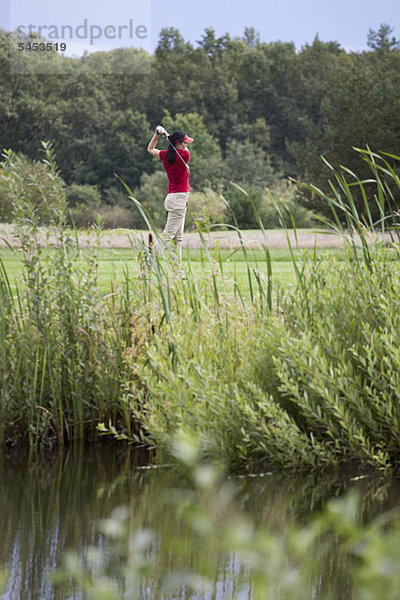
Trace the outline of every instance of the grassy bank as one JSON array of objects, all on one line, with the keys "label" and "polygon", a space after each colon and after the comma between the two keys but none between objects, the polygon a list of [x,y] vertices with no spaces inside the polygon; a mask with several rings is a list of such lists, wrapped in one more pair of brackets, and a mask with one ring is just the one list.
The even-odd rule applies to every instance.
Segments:
[{"label": "grassy bank", "polygon": [[[155,445],[167,451],[177,429],[185,429],[197,438],[206,456],[224,458],[233,468],[252,469],[267,463],[280,467],[314,469],[332,467],[350,461],[384,470],[395,468],[399,460],[399,354],[396,343],[400,332],[399,250],[396,237],[391,245],[369,245],[376,225],[362,222],[350,201],[334,193],[332,203],[338,232],[350,231],[346,249],[339,254],[289,251],[291,262],[275,260],[269,249],[254,255],[244,244],[230,257],[205,246],[186,260],[186,280],[182,280],[168,256],[158,259],[138,240],[120,261],[114,252],[101,250],[99,244],[82,254],[77,240],[64,226],[62,199],[54,219],[59,242],[56,248],[44,249],[36,243],[38,224],[29,209],[29,195],[18,189],[18,173],[10,157],[7,173],[15,198],[22,262],[22,281],[16,288],[4,267],[0,280],[1,406],[0,433],[3,444],[25,441],[33,446],[48,443],[66,444],[78,438],[93,439],[101,432],[125,440]],[[277,275],[281,264],[290,265],[292,285]],[[376,196],[381,203],[388,193],[375,175]],[[59,193],[56,169],[51,153],[46,160],[51,164],[55,195]],[[348,189],[343,173],[338,173],[334,190]],[[395,214],[384,207],[390,218],[391,232],[396,233]],[[376,157],[365,156],[376,172]],[[379,166],[390,171],[384,159]]]},{"label": "grassy bank", "polygon": [[262,312],[262,304],[241,306],[240,302],[221,295],[219,304],[196,322],[188,306],[181,302],[179,319],[174,320],[168,343],[164,336],[154,338],[142,359],[135,359],[135,369],[145,388],[142,405],[136,406],[133,390],[127,389],[126,398],[133,405],[136,418],[144,424],[149,439],[168,447],[170,436],[181,427],[195,434],[208,455],[221,457],[240,468],[258,468],[266,462],[286,468],[320,468],[352,461],[385,469],[398,462],[400,405],[398,332],[400,324],[399,264],[394,250],[380,249],[374,257],[370,269],[355,260],[350,249],[347,261],[339,262],[334,259],[309,259],[301,264],[302,278],[297,286],[286,289],[278,305]]},{"label": "grassy bank", "polygon": [[[231,465],[241,469],[259,468],[266,463],[285,468],[332,468],[347,462],[373,467],[384,471],[397,468],[399,457],[400,394],[398,337],[400,332],[399,249],[398,229],[392,203],[394,192],[380,183],[379,168],[392,177],[394,186],[399,187],[399,179],[387,161],[370,153],[364,153],[376,179],[355,184],[367,198],[365,187],[379,205],[381,218],[378,224],[362,220],[355,207],[345,171],[337,174],[330,201],[338,232],[350,232],[345,256],[322,257],[315,252],[298,259],[293,252],[292,263],[296,276],[296,285],[287,287],[274,297],[270,295],[270,284],[263,279],[247,304],[217,294],[204,319],[194,320],[184,302],[180,306],[179,319],[174,320],[172,355],[161,336],[153,340],[143,361],[136,361],[137,376],[146,384],[142,402],[133,406],[137,420],[143,424],[147,439],[167,448],[175,430],[184,429],[196,436],[207,456],[222,457]],[[369,246],[377,225],[391,232],[392,244]],[[128,386],[125,398],[133,405],[134,395]]]}]

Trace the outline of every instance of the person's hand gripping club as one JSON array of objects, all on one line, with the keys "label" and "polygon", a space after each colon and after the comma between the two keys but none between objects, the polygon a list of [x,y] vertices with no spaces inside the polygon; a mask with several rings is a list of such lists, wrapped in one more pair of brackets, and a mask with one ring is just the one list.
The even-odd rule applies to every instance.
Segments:
[{"label": "person's hand gripping club", "polygon": [[169,134],[168,133],[165,129],[165,128],[160,125],[158,125],[155,130],[155,133],[164,137],[167,138]]}]

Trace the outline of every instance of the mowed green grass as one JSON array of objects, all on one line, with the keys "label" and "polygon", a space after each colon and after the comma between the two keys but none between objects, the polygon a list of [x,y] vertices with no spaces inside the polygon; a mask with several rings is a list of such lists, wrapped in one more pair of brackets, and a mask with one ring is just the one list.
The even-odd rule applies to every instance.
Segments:
[{"label": "mowed green grass", "polygon": [[[216,253],[209,253],[204,250],[185,249],[183,253],[184,270],[192,272],[201,277],[208,277],[212,275],[213,267],[218,272],[218,276],[230,280],[235,279],[244,291],[249,290],[248,271],[256,270],[267,275],[268,269],[266,256],[264,252],[259,250],[247,250],[245,255],[242,249],[234,251],[223,250]],[[132,249],[107,249],[101,248],[98,253],[99,267],[99,284],[105,290],[111,287],[112,283],[125,280],[127,276],[134,281],[139,275],[138,262]],[[288,249],[270,249],[273,281],[280,284],[286,284],[293,283],[295,279],[292,257]],[[19,286],[23,285],[23,267],[21,251],[6,249],[0,249],[0,256],[11,284]],[[87,268],[86,258],[90,251],[86,249],[81,249],[81,265],[83,269]],[[297,249],[293,252],[298,259],[307,251]],[[43,255],[51,253],[51,249],[45,249]],[[339,250],[333,249],[329,252],[340,254]],[[320,250],[319,254],[325,254],[326,250]]]}]

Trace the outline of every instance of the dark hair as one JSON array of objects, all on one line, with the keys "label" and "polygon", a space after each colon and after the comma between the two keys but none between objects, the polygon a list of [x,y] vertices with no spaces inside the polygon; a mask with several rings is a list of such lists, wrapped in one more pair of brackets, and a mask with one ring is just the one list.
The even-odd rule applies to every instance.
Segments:
[{"label": "dark hair", "polygon": [[[176,143],[178,143],[182,141],[185,137],[185,132],[178,130],[176,131],[175,131],[170,135],[168,137],[169,142],[175,147]],[[168,163],[171,164],[174,162],[176,153],[173,147],[169,144],[169,145],[166,158]]]}]

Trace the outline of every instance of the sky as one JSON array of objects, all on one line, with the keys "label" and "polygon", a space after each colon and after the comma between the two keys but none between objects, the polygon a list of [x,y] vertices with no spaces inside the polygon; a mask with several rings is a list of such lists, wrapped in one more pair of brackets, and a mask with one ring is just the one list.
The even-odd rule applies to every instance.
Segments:
[{"label": "sky", "polygon": [[227,32],[233,35],[242,35],[245,26],[253,27],[259,32],[261,40],[266,42],[275,41],[294,42],[298,50],[307,43],[311,43],[317,34],[322,41],[337,41],[347,49],[362,50],[367,48],[366,41],[369,28],[378,29],[381,22],[387,23],[395,28],[394,34],[400,38],[400,0],[229,0],[215,0],[189,1],[180,5],[185,7],[182,11],[178,2],[166,2],[162,0],[153,0],[153,27],[157,33],[162,26],[175,25],[187,39],[194,41],[199,40],[205,27],[213,26],[219,36]]},{"label": "sky", "polygon": [[[186,40],[196,44],[207,27],[214,27],[218,36],[227,33],[233,36],[242,36],[245,27],[254,27],[263,42],[277,41],[294,42],[298,50],[307,43],[311,43],[317,34],[322,41],[335,41],[348,50],[361,51],[367,48],[367,36],[369,28],[376,30],[382,22],[394,27],[394,36],[400,39],[400,0],[292,0],[108,0],[6,0],[0,0],[0,26],[8,30],[11,26],[33,23],[37,25],[68,24],[76,28],[87,20],[88,27],[94,26],[95,35],[101,39],[91,38],[69,40],[69,53],[80,55],[84,49],[90,51],[132,45],[153,52],[157,44],[160,30],[164,27],[177,27]],[[146,38],[142,35],[137,37],[135,28],[140,25],[146,27]],[[111,26],[108,36],[98,32],[105,26]],[[130,23],[130,36],[128,36],[128,23]]]}]

